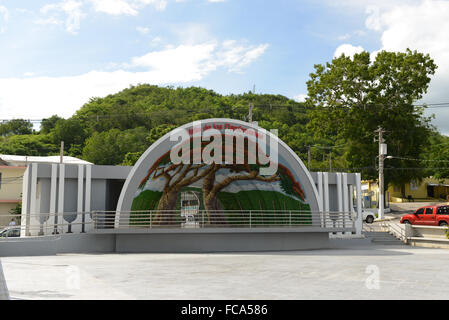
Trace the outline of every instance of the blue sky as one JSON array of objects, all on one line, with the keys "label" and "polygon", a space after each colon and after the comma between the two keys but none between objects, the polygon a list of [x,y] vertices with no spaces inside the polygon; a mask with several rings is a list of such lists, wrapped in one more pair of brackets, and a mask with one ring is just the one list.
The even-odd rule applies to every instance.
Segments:
[{"label": "blue sky", "polygon": [[[440,66],[428,94],[423,100],[427,102],[448,102],[445,85],[449,79],[449,46],[447,42],[449,2],[441,0],[399,0],[395,1],[343,0],[337,2],[326,0],[283,0],[277,1],[229,0],[0,0],[0,111],[3,118],[42,118],[57,114],[68,117],[92,96],[101,96],[118,91],[130,85],[143,82],[162,85],[202,86],[223,94],[247,92],[255,85],[257,92],[280,94],[300,100],[307,93],[305,84],[314,64],[330,61],[336,53],[352,54],[364,50],[372,52],[383,49],[397,51],[409,47],[432,55]],[[438,109],[438,118],[434,123],[444,132],[449,131],[449,126],[442,119],[449,115]]]}]

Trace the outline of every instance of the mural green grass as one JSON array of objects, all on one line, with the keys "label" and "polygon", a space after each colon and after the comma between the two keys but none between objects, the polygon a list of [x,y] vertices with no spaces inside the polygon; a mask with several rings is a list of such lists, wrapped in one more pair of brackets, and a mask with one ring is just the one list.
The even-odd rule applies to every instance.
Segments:
[{"label": "mural green grass", "polygon": [[[246,223],[250,223],[248,213],[239,213],[238,211],[242,210],[246,211],[251,209],[251,223],[255,225],[276,224],[284,225],[285,224],[297,224],[299,223],[307,225],[312,223],[311,219],[310,206],[298,200],[275,191],[249,190],[251,191],[240,191],[236,193],[224,192],[219,192],[218,197],[225,210],[232,210],[237,212],[230,212],[226,213],[227,219],[230,224],[239,224],[239,222],[247,220]],[[273,212],[266,212],[266,210],[273,210]],[[291,214],[287,211],[292,211]]]},{"label": "mural green grass", "polygon": [[151,210],[155,210],[162,195],[162,192],[148,190],[144,190],[136,197],[133,200],[131,208],[131,214],[130,225],[149,225],[150,223],[149,213],[137,212],[135,211]]},{"label": "mural green grass", "polygon": [[[226,219],[228,223],[233,225],[242,224],[249,224],[249,216],[247,211],[251,209],[251,225],[260,225],[277,224],[281,225],[290,224],[300,224],[309,225],[312,223],[311,219],[310,206],[307,204],[278,192],[273,191],[251,190],[249,191],[240,191],[236,193],[226,192],[219,192],[218,198],[225,212]],[[148,210],[156,210],[159,201],[163,192],[145,190],[135,197],[132,204],[131,215],[139,220],[130,223],[130,225],[149,225],[149,218],[145,219],[149,213],[140,213],[135,211]],[[204,210],[204,206],[202,202],[202,193],[200,188],[188,187],[181,191],[194,191],[198,194],[200,201],[200,210]],[[180,196],[177,202],[177,210],[180,210]],[[180,216],[174,220],[180,223]],[[268,210],[273,210],[273,212],[265,212]]]}]

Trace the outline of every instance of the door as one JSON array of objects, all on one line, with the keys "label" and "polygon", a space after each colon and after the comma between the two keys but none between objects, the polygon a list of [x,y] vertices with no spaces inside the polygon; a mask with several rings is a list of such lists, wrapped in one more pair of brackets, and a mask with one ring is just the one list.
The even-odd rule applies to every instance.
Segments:
[{"label": "door", "polygon": [[423,218],[423,224],[426,225],[437,225],[435,224],[436,222],[434,208],[432,207],[426,207],[425,210]]},{"label": "door", "polygon": [[421,225],[424,223],[424,214],[425,208],[419,208],[415,213],[415,222],[412,224]]}]

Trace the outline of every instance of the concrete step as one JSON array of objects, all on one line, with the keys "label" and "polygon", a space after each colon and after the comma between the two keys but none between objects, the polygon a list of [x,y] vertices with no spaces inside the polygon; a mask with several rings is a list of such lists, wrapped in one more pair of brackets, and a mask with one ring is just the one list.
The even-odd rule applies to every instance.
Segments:
[{"label": "concrete step", "polygon": [[399,245],[403,243],[393,235],[387,232],[375,231],[372,232],[364,232],[365,237],[371,240],[371,242],[376,244],[395,245]]},{"label": "concrete step", "polygon": [[401,245],[404,243],[399,240],[395,239],[396,240],[381,240],[373,239],[372,242],[374,244],[391,245]]}]

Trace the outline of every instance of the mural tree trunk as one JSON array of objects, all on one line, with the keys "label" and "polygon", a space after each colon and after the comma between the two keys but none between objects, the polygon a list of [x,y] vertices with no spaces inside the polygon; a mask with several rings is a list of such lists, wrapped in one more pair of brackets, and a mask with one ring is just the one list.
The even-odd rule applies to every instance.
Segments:
[{"label": "mural tree trunk", "polygon": [[[259,169],[254,170],[250,170],[249,165],[238,165],[234,164],[230,165],[220,165],[214,164],[214,168],[210,172],[203,180],[203,201],[206,209],[209,215],[211,224],[227,224],[226,217],[223,211],[219,209],[218,193],[235,181],[252,180],[256,180],[266,182],[272,182],[279,181],[280,179],[277,173],[271,176],[267,177],[259,175]],[[239,174],[230,175],[220,182],[216,182],[216,172],[221,169],[229,169],[232,174],[234,172]]]},{"label": "mural tree trunk", "polygon": [[175,190],[164,190],[163,194],[159,201],[157,208],[157,212],[153,220],[153,224],[170,224],[174,223],[175,219],[175,212],[178,194]]},{"label": "mural tree trunk", "polygon": [[[196,165],[179,163],[180,164],[170,164],[168,159],[169,157],[169,151],[159,159],[155,163],[149,170],[147,175],[141,182],[140,187],[144,186],[149,179],[157,180],[155,179],[163,178],[165,182],[162,195],[159,201],[155,215],[152,220],[154,225],[173,224],[175,223],[177,213],[176,208],[178,194],[182,188],[198,181],[209,174],[213,167],[206,167],[206,164],[200,164]],[[165,161],[166,165],[163,166]]]}]

